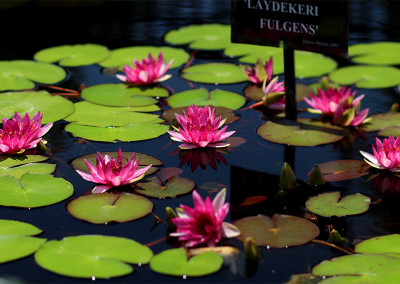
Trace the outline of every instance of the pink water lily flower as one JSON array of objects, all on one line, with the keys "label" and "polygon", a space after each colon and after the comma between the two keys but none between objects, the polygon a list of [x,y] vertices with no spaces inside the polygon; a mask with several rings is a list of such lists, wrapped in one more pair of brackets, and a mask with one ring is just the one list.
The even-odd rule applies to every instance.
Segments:
[{"label": "pink water lily flower", "polygon": [[215,108],[212,112],[208,105],[203,108],[193,105],[192,107],[188,107],[187,114],[183,110],[183,115],[175,114],[176,119],[182,128],[178,128],[174,127],[176,131],[168,131],[172,140],[184,143],[179,146],[182,149],[190,149],[202,147],[215,147],[217,148],[230,146],[228,145],[230,144],[221,142],[233,134],[236,131],[225,132],[228,126],[218,129],[226,122],[219,116],[215,119]]},{"label": "pink water lily flower", "polygon": [[312,108],[307,109],[309,112],[322,114],[326,116],[332,117],[332,123],[344,126],[356,126],[368,122],[370,118],[367,119],[369,109],[366,109],[360,112],[360,102],[365,95],[361,95],[356,98],[355,96],[357,91],[352,92],[351,88],[347,89],[343,85],[340,89],[331,87],[326,91],[318,88],[318,96],[311,94],[311,99],[305,97],[304,99]]},{"label": "pink water lily flower", "polygon": [[270,57],[269,61],[266,61],[265,66],[262,62],[260,58],[258,58],[257,63],[255,66],[244,66],[243,71],[247,76],[252,83],[259,84],[263,83],[265,81],[270,82],[272,78],[273,70],[273,57]]},{"label": "pink water lily flower", "polygon": [[229,211],[230,203],[225,203],[226,189],[222,189],[215,197],[212,202],[208,196],[204,201],[196,191],[193,191],[194,208],[193,208],[180,204],[181,210],[177,210],[178,217],[176,217],[171,220],[174,225],[176,225],[176,232],[170,233],[171,236],[178,237],[179,240],[183,242],[186,247],[192,247],[200,244],[204,244],[210,247],[216,246],[222,238],[229,238],[237,236],[240,234],[240,230],[228,222],[223,222]]},{"label": "pink water lily flower", "polygon": [[85,159],[84,160],[90,172],[88,173],[78,170],[75,171],[86,180],[101,184],[95,187],[92,191],[92,193],[103,193],[111,188],[132,183],[141,179],[145,176],[145,172],[153,165],[149,165],[138,170],[140,159],[136,161],[135,158],[136,153],[134,153],[127,163],[123,166],[123,157],[121,149],[119,149],[117,161],[108,155],[103,156],[97,151],[96,166],[93,165]]},{"label": "pink water lily flower", "polygon": [[172,63],[173,59],[167,64],[164,63],[164,59],[161,52],[160,52],[156,61],[150,53],[149,54],[148,59],[142,59],[142,63],[133,58],[133,60],[135,67],[132,67],[126,64],[123,68],[125,75],[116,75],[117,78],[123,81],[131,84],[140,85],[146,85],[164,81],[170,78],[173,75],[164,75]]},{"label": "pink water lily flower", "polygon": [[392,172],[400,172],[400,137],[394,138],[391,134],[389,139],[384,138],[383,143],[376,137],[376,149],[372,144],[373,155],[363,151],[359,151],[364,157],[366,162],[371,166],[378,169],[386,169]]},{"label": "pink water lily flower", "polygon": [[53,124],[49,123],[42,127],[41,121],[43,116],[39,111],[33,116],[31,120],[27,112],[22,119],[19,113],[15,112],[14,117],[9,120],[3,117],[2,120],[3,125],[3,129],[0,129],[0,153],[12,154],[21,153],[28,149],[35,147],[41,140],[43,135],[47,133]]}]

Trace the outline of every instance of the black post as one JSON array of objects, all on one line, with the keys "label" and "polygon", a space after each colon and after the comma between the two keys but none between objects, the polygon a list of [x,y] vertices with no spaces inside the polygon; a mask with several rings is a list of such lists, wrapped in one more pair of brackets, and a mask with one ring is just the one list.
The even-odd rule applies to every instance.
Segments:
[{"label": "black post", "polygon": [[285,110],[286,118],[292,120],[297,121],[297,112],[296,91],[294,62],[294,50],[286,46],[284,48],[284,72],[285,94]]}]

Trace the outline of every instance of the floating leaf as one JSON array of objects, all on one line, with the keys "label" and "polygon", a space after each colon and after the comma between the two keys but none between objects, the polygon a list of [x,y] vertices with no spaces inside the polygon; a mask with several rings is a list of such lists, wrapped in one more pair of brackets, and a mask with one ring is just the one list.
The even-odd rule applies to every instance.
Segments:
[{"label": "floating leaf", "polygon": [[359,243],[355,246],[355,252],[360,253],[382,254],[386,254],[392,256],[400,257],[400,249],[398,245],[400,240],[400,234],[392,234],[390,235],[380,236],[368,239],[363,241]]},{"label": "floating leaf", "polygon": [[142,46],[134,46],[130,47],[119,48],[111,51],[111,56],[105,60],[99,63],[103,67],[109,68],[112,67],[117,67],[122,68],[125,64],[133,66],[133,59],[140,61],[145,58],[148,58],[150,52],[154,58],[157,58],[159,53],[162,52],[165,62],[166,63],[173,59],[173,61],[170,68],[175,68],[180,66],[184,64],[188,61],[190,57],[188,53],[184,50],[179,48],[170,47]]},{"label": "floating leaf", "polygon": [[132,266],[126,263],[135,264],[145,264],[149,262],[153,255],[152,251],[149,248],[129,239],[118,237],[95,235],[81,235],[83,236],[66,237],[59,241],[55,240],[49,241],[38,250],[35,254],[35,261],[43,268],[52,272],[66,276],[92,279],[93,276],[96,279],[106,279],[129,274],[133,272]]},{"label": "floating leaf", "polygon": [[137,141],[146,140],[158,137],[164,134],[168,131],[169,127],[166,125],[157,124],[153,123],[149,123],[131,124],[127,126],[119,127],[98,127],[81,125],[74,123],[69,123],[65,128],[65,130],[72,133],[76,137],[80,137],[89,140],[107,142],[112,142],[121,141],[125,142],[132,141]]},{"label": "floating leaf", "polygon": [[391,137],[389,136],[391,135],[395,137],[399,137],[400,135],[400,124],[399,126],[395,126],[387,127],[377,133],[378,137],[379,136]]},{"label": "floating leaf", "polygon": [[375,114],[370,117],[373,119],[366,124],[362,126],[362,129],[368,132],[376,131],[384,129],[390,127],[399,127],[400,125],[400,112],[395,112],[397,113],[385,113]]},{"label": "floating leaf", "polygon": [[12,61],[0,61],[0,91],[13,90],[20,90],[31,89],[35,87],[35,83],[52,84],[56,83],[62,80],[66,77],[66,73],[63,68],[52,64],[38,62],[26,60],[14,60]]},{"label": "floating leaf", "polygon": [[20,179],[24,174],[28,172],[36,174],[50,174],[54,172],[56,167],[56,164],[39,163],[27,163],[29,164],[24,164],[19,166],[13,167],[0,167],[0,176],[3,175],[8,175],[16,177],[18,179]]},{"label": "floating leaf", "polygon": [[[226,119],[224,124],[229,124],[234,122],[240,119],[240,117],[236,116],[233,109],[222,107],[211,107],[211,109],[216,109],[215,115],[217,116],[221,116],[222,120]],[[182,111],[186,111],[184,112],[187,113],[187,108],[189,107],[178,107],[176,108],[171,108],[164,111],[161,117],[167,121],[168,123],[172,123],[172,122],[175,118],[176,120],[175,113],[181,115],[182,115]]]},{"label": "floating leaf", "polygon": [[137,87],[130,87],[125,84],[122,83],[118,84],[102,84],[89,87],[84,89],[81,94],[82,98],[92,103],[101,105],[112,106],[144,106],[151,105],[157,103],[157,101],[154,97],[164,97],[168,96],[168,91],[164,90],[166,89],[156,87],[152,88],[146,88],[142,89]]},{"label": "floating leaf", "polygon": [[191,180],[175,176],[168,179],[164,186],[162,182],[159,177],[153,177],[143,180],[136,185],[139,187],[138,192],[147,196],[159,198],[173,198],[179,195],[185,194],[193,190],[195,183]]},{"label": "floating leaf", "polygon": [[[259,101],[263,100],[264,94],[262,87],[254,84],[250,85],[244,89],[244,94],[251,99]],[[303,101],[304,96],[305,97],[309,97],[311,92],[313,92],[311,88],[309,86],[302,84],[296,84],[296,101],[299,102]]]},{"label": "floating leaf", "polygon": [[360,66],[350,66],[342,67],[334,71],[329,75],[329,79],[341,85],[350,85],[355,84],[359,88],[368,88],[372,89],[377,88],[384,88],[393,87],[400,84],[400,71],[398,68],[387,66]]},{"label": "floating leaf", "polygon": [[317,226],[308,220],[299,217],[287,215],[274,214],[272,218],[262,215],[247,217],[237,220],[234,224],[242,233],[237,237],[242,241],[251,236],[258,246],[268,246],[274,248],[281,248],[291,246],[297,246],[308,242],[319,235],[319,230]]},{"label": "floating leaf", "polygon": [[337,160],[339,161],[334,161],[318,164],[319,168],[320,168],[321,172],[324,176],[325,181],[330,182],[336,181],[340,181],[357,178],[368,174],[367,168],[369,168],[368,164],[363,161],[359,160]]},{"label": "floating leaf", "polygon": [[223,49],[229,45],[230,41],[230,25],[226,25],[222,24],[214,23],[210,24],[193,25],[182,27],[176,30],[172,30],[166,33],[163,39],[168,43],[176,45],[180,45],[189,44],[189,48],[193,49],[202,50],[218,50]]},{"label": "floating leaf", "polygon": [[73,122],[83,125],[103,127],[112,126],[126,126],[132,123],[146,123],[144,122],[158,123],[164,121],[157,115],[151,114],[131,111],[129,107],[115,107],[103,106],[90,103],[86,101],[82,101],[74,104],[75,106],[75,112],[69,116],[65,118],[66,121]]},{"label": "floating leaf", "polygon": [[342,128],[326,123],[320,121],[307,118],[299,118],[296,122],[288,120],[284,120],[277,122],[269,121],[257,128],[257,132],[262,138],[271,142],[296,146],[313,146],[335,142],[341,140],[344,136],[344,132]]},{"label": "floating leaf", "polygon": [[340,217],[348,215],[353,215],[360,214],[367,211],[369,207],[371,200],[370,198],[364,195],[358,193],[356,194],[350,195],[340,199],[340,192],[330,192],[317,195],[312,197],[306,201],[306,208],[310,211],[321,216],[326,217],[336,216]]},{"label": "floating leaf", "polygon": [[189,90],[177,93],[173,95],[168,98],[168,104],[174,108],[191,106],[194,104],[201,106],[210,105],[215,107],[219,106],[235,110],[241,107],[245,104],[245,98],[238,94],[233,92],[216,89],[210,92],[205,88],[201,88],[199,89]]},{"label": "floating leaf", "polygon": [[73,194],[73,187],[71,183],[62,178],[58,178],[45,174],[40,174],[26,173],[19,179],[9,175],[0,176],[0,183],[2,186],[0,192],[0,205],[5,206],[10,206],[30,208],[49,205],[60,202]]},{"label": "floating leaf", "polygon": [[400,42],[373,42],[371,43],[365,43],[355,44],[350,46],[348,51],[352,61],[358,63],[364,64],[379,65],[400,65]]},{"label": "floating leaf", "polygon": [[46,242],[46,239],[35,238],[29,236],[40,234],[42,230],[28,223],[23,222],[14,220],[0,220],[0,251],[2,252],[0,255],[0,263],[3,263],[25,257],[35,252],[42,244]]},{"label": "floating leaf", "polygon": [[199,83],[220,84],[227,84],[238,83],[248,81],[248,77],[245,75],[240,66],[230,63],[207,63],[203,64],[192,65],[183,69],[181,75],[184,79]]},{"label": "floating leaf", "polygon": [[54,122],[62,119],[74,112],[74,104],[70,101],[60,96],[53,96],[45,91],[30,91],[28,92],[9,92],[0,94],[0,116],[3,117],[9,118],[13,117],[15,112],[22,114],[28,113],[31,117],[39,111],[43,114],[42,124],[46,124],[50,122]]},{"label": "floating leaf", "polygon": [[65,45],[53,47],[48,48],[41,50],[34,54],[34,59],[38,61],[49,63],[54,63],[59,62],[60,65],[69,67],[80,66],[88,65],[97,63],[105,59],[110,56],[110,52],[107,47],[97,44],[93,44],[89,43],[87,44]]},{"label": "floating leaf", "polygon": [[150,263],[150,268],[154,271],[158,273],[176,276],[181,276],[185,275],[189,277],[195,277],[207,275],[217,272],[221,267],[223,263],[223,258],[219,255],[213,252],[206,252],[192,257],[188,259],[184,248],[178,248],[176,249],[172,249],[166,250],[158,254],[153,257]]},{"label": "floating leaf", "polygon": [[6,155],[2,154],[1,156],[0,154],[0,167],[6,168],[30,163],[40,162],[44,161],[48,159],[49,158],[44,156],[38,155],[28,155],[24,154],[18,155]]},{"label": "floating leaf", "polygon": [[112,222],[125,222],[138,219],[150,214],[153,208],[153,203],[146,198],[135,194],[123,193],[115,194],[106,192],[106,193],[87,195],[76,198],[67,204],[67,209],[71,215],[79,219],[96,224],[102,224]]}]

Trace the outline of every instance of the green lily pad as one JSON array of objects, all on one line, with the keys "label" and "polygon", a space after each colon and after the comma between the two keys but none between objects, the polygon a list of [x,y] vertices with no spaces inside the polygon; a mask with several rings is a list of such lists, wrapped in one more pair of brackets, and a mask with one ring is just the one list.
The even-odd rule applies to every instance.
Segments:
[{"label": "green lily pad", "polygon": [[35,260],[42,268],[58,274],[72,277],[94,279],[106,279],[120,276],[127,275],[133,272],[133,268],[130,264],[147,264],[153,256],[153,252],[147,247],[139,243],[132,240],[120,237],[93,235],[83,235],[81,236],[66,237],[59,241],[55,240],[51,240],[41,247],[35,254]]},{"label": "green lily pad", "polygon": [[359,243],[355,246],[355,252],[360,253],[383,254],[387,254],[393,256],[400,257],[400,249],[398,245],[400,238],[400,234],[393,234],[389,235],[381,236],[371,238],[363,241]]},{"label": "green lily pad", "polygon": [[394,126],[388,127],[378,132],[377,135],[380,136],[390,137],[390,135],[391,135],[395,137],[399,137],[400,135],[400,125],[398,126]]},{"label": "green lily pad", "polygon": [[348,255],[334,258],[331,260],[324,261],[315,266],[312,270],[312,274],[314,275],[326,277],[327,278],[319,283],[359,284],[372,283],[397,283],[400,278],[400,272],[398,268],[400,264],[400,260],[399,258],[382,255],[366,254],[357,254],[353,255]]},{"label": "green lily pad", "polygon": [[259,246],[267,246],[273,248],[279,248],[302,245],[308,242],[319,235],[319,230],[317,226],[309,220],[295,216],[274,214],[272,218],[262,215],[247,217],[238,220],[233,224],[240,230],[241,234],[237,238],[243,241],[248,237],[252,237],[255,243]]},{"label": "green lily pad", "polygon": [[306,208],[310,211],[321,216],[326,217],[336,216],[341,217],[348,215],[354,215],[363,213],[367,211],[372,200],[368,197],[359,193],[340,198],[340,192],[330,192],[317,195],[310,198],[306,201]]},{"label": "green lily pad", "polygon": [[274,143],[291,145],[294,146],[313,146],[335,142],[341,140],[344,136],[344,132],[342,128],[326,123],[320,121],[307,118],[299,118],[296,122],[288,120],[283,120],[279,122],[275,122],[269,121],[257,128],[257,133],[264,139]]},{"label": "green lily pad", "polygon": [[29,237],[35,235],[40,234],[42,230],[28,223],[23,222],[14,220],[0,220],[0,249],[2,252],[0,255],[0,263],[3,263],[25,257],[35,252],[42,244],[46,242],[46,239],[44,239],[33,237]]},{"label": "green lily pad", "polygon": [[359,160],[337,160],[339,161],[334,161],[318,164],[319,167],[324,177],[325,181],[329,182],[340,181],[357,178],[368,174],[367,170],[370,166],[366,162]]},{"label": "green lily pad", "polygon": [[99,63],[103,67],[109,68],[112,67],[117,67],[122,68],[125,64],[133,66],[133,59],[140,61],[145,58],[148,58],[150,52],[155,59],[161,51],[164,58],[165,63],[169,62],[173,59],[170,69],[175,68],[187,63],[190,57],[188,53],[184,50],[179,48],[170,47],[142,46],[132,46],[134,47],[129,47],[119,48],[111,51],[111,56],[105,60]]},{"label": "green lily pad", "polygon": [[[216,111],[215,113],[216,117],[220,115],[222,120],[226,119],[224,124],[229,124],[234,122],[240,119],[240,117],[235,115],[234,110],[228,108],[222,107],[215,107]],[[167,121],[168,123],[172,123],[175,118],[176,120],[175,113],[181,115],[184,110],[186,114],[187,112],[187,107],[178,107],[176,108],[171,108],[164,111],[161,117]],[[212,109],[214,108],[213,106]]]},{"label": "green lily pad", "polygon": [[161,178],[156,177],[152,177],[144,180],[137,184],[137,189],[139,193],[148,196],[158,198],[173,198],[179,195],[188,193],[194,189],[195,183],[191,180],[175,176],[170,178],[163,185],[163,181],[159,179]]},{"label": "green lily pad", "polygon": [[400,42],[374,42],[372,43],[364,43],[356,44],[349,46],[349,54],[353,62],[362,64],[381,65],[400,65]]},{"label": "green lily pad", "polygon": [[157,101],[154,97],[164,97],[168,96],[168,91],[162,88],[146,88],[142,89],[138,87],[130,87],[125,84],[121,83],[117,84],[105,84],[97,85],[90,87],[84,89],[81,94],[82,98],[92,103],[101,105],[110,106],[144,106],[151,105],[157,103]]},{"label": "green lily pad", "polygon": [[366,65],[364,66],[352,66],[342,67],[336,70],[329,74],[329,79],[341,85],[350,85],[355,84],[356,87],[361,88],[368,88],[372,89],[377,88],[386,88],[393,87],[400,84],[400,69],[394,67],[388,66],[370,66]]},{"label": "green lily pad", "polygon": [[371,115],[372,120],[368,122],[368,123],[362,126],[362,129],[368,132],[376,131],[384,129],[389,127],[393,127],[400,126],[400,113],[398,112],[394,113],[390,112],[391,113],[383,113]]},{"label": "green lily pad", "polygon": [[206,63],[202,64],[192,65],[183,69],[181,75],[184,79],[199,83],[220,84],[227,84],[238,83],[248,81],[248,77],[244,73],[241,67],[235,64],[231,63]]},{"label": "green lily pad", "polygon": [[168,131],[169,127],[167,125],[163,125],[154,123],[147,123],[131,124],[127,126],[119,127],[100,127],[81,125],[74,123],[69,123],[65,128],[65,130],[72,133],[76,137],[80,137],[89,140],[107,142],[112,142],[121,141],[125,142],[132,141],[137,141],[146,140],[158,137],[164,134]]},{"label": "green lily pad", "polygon": [[238,94],[233,92],[216,89],[210,92],[205,88],[201,88],[199,89],[189,90],[177,93],[173,95],[168,98],[168,104],[173,108],[192,106],[194,104],[198,106],[203,106],[210,105],[216,107],[220,106],[222,107],[229,108],[234,110],[238,109],[244,105],[246,101],[244,97]]},{"label": "green lily pad", "polygon": [[153,208],[153,203],[148,199],[138,195],[126,193],[124,192],[117,194],[105,192],[105,193],[81,196],[71,201],[67,204],[67,211],[77,219],[88,221],[86,222],[97,224],[103,224],[111,222],[125,222],[138,219],[150,214]]},{"label": "green lily pad", "polygon": [[75,106],[75,112],[69,116],[65,118],[66,121],[73,122],[83,125],[96,126],[100,127],[117,126],[127,126],[133,122],[138,123],[143,123],[147,122],[156,123],[163,122],[163,120],[157,115],[145,113],[130,111],[129,107],[113,107],[97,105],[86,101],[82,101],[74,104]]},{"label": "green lily pad", "polygon": [[51,64],[25,60],[15,60],[13,61],[0,61],[0,91],[13,90],[20,90],[31,89],[35,87],[35,83],[50,84],[54,84],[62,80],[66,77],[66,73],[64,69],[58,66]]},{"label": "green lily pad", "polygon": [[[259,101],[263,100],[264,94],[262,87],[255,84],[250,85],[244,89],[244,93],[248,98]],[[310,97],[310,93],[314,92],[313,91],[309,86],[302,84],[296,84],[296,101],[299,102],[303,101],[304,96],[305,97]]]},{"label": "green lily pad", "polygon": [[154,256],[150,262],[150,268],[157,273],[170,275],[177,276],[181,276],[196,277],[208,275],[216,272],[220,270],[222,266],[223,262],[223,258],[216,253],[212,252],[207,252],[194,256],[189,259],[188,258],[184,249],[185,248],[178,248],[166,250]]},{"label": "green lily pad", "polygon": [[38,155],[27,155],[23,154],[21,155],[0,155],[0,167],[7,168],[20,165],[31,163],[40,162],[44,161],[48,159],[49,158],[44,156]]},{"label": "green lily pad", "polygon": [[0,176],[0,183],[2,186],[0,193],[0,205],[5,206],[9,206],[29,208],[45,206],[57,203],[67,198],[73,194],[73,187],[71,183],[62,178],[58,178],[45,174],[40,174],[26,173],[19,179],[8,175]]},{"label": "green lily pad", "polygon": [[165,34],[164,39],[167,43],[175,45],[182,45],[189,44],[189,48],[193,49],[202,50],[218,50],[226,48],[230,43],[230,25],[219,24],[217,23],[210,24],[193,25],[182,27],[176,30],[171,30]]},{"label": "green lily pad", "polygon": [[110,52],[107,47],[97,44],[91,44],[90,43],[86,44],[66,45],[52,47],[41,50],[34,54],[34,59],[41,62],[52,63],[58,62],[62,66],[71,67],[89,65],[97,63],[109,57],[110,56]]},{"label": "green lily pad", "polygon": [[1,167],[0,168],[0,176],[3,175],[9,175],[15,177],[19,180],[26,172],[37,174],[50,174],[54,172],[57,165],[53,164],[41,163],[29,163],[27,164],[9,168]]},{"label": "green lily pad", "polygon": [[23,115],[27,112],[32,119],[32,116],[39,111],[43,114],[42,124],[46,124],[50,122],[54,122],[62,119],[74,112],[74,104],[70,101],[60,96],[53,96],[45,91],[31,91],[27,92],[9,92],[0,94],[0,117],[4,117],[9,118],[13,117],[15,112]]}]

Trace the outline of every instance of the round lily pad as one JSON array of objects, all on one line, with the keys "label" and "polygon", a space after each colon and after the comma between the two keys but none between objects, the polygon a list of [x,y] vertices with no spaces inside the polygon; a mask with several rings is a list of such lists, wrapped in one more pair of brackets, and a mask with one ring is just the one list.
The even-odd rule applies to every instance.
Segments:
[{"label": "round lily pad", "polygon": [[313,146],[335,142],[341,140],[344,136],[344,132],[342,128],[326,123],[320,121],[307,118],[299,118],[296,122],[288,120],[284,120],[277,122],[269,121],[257,128],[257,132],[262,138],[271,142],[296,146]]},{"label": "round lily pad", "polygon": [[93,279],[106,279],[126,275],[133,272],[133,268],[130,264],[145,264],[149,262],[153,255],[152,251],[149,248],[129,239],[119,237],[95,235],[84,235],[80,236],[66,237],[59,241],[55,240],[50,241],[43,245],[35,254],[35,261],[43,268],[52,272],[63,275],[72,277]]},{"label": "round lily pad", "polygon": [[383,254],[388,254],[394,256],[400,257],[400,249],[398,245],[400,240],[400,234],[390,234],[392,235],[387,235],[375,237],[365,240],[359,243],[355,247],[355,252],[360,253]]},{"label": "round lily pad", "polygon": [[42,230],[31,224],[15,220],[10,220],[0,219],[0,236],[5,235],[15,235],[30,236],[37,235],[43,232]]},{"label": "round lily pad", "polygon": [[[231,109],[223,107],[215,107],[216,111],[215,112],[216,117],[221,115],[221,120],[226,119],[224,124],[229,124],[234,122],[240,119],[240,117],[235,115],[234,111]],[[175,113],[180,114],[181,116],[183,111],[187,112],[187,107],[179,107],[175,108],[171,108],[164,111],[161,117],[167,121],[168,123],[172,123],[172,122],[175,118],[176,120]],[[213,106],[212,109],[214,108]]]},{"label": "round lily pad", "polygon": [[0,91],[13,90],[20,90],[31,89],[35,87],[35,83],[54,84],[62,80],[66,77],[66,73],[64,69],[56,65],[45,63],[26,60],[16,60],[12,61],[0,61]]},{"label": "round lily pad", "polygon": [[215,252],[207,252],[196,255],[188,259],[187,255],[184,248],[178,248],[166,250],[154,256],[150,262],[150,268],[157,273],[170,275],[177,276],[181,276],[195,277],[208,275],[219,271],[222,266],[223,262],[223,258]]},{"label": "round lily pad", "polygon": [[79,197],[71,201],[67,205],[68,212],[76,218],[85,221],[96,224],[103,224],[111,222],[125,222],[138,219],[150,214],[153,208],[153,203],[146,198],[135,194],[124,193],[115,194],[106,192],[106,193],[87,195]]},{"label": "round lily pad", "polygon": [[353,215],[360,214],[367,211],[371,202],[370,198],[361,194],[355,194],[340,198],[340,192],[328,192],[330,193],[325,193],[312,197],[306,201],[306,208],[310,211],[321,216],[326,217],[336,216],[340,217],[348,215]]},{"label": "round lily pad", "polygon": [[23,154],[19,155],[0,155],[0,167],[6,168],[31,163],[39,162],[44,161],[48,159],[49,158],[44,156],[38,155],[30,155]]},{"label": "round lily pad", "polygon": [[24,164],[19,166],[11,167],[0,167],[0,176],[3,175],[8,175],[13,176],[19,179],[26,173],[28,172],[32,173],[45,174],[50,174],[54,172],[56,167],[56,165],[54,164],[40,163],[27,163],[29,164]]},{"label": "round lily pad", "polygon": [[206,63],[204,64],[192,65],[183,69],[181,75],[184,79],[199,83],[220,84],[227,84],[238,83],[248,81],[248,77],[244,73],[241,67],[235,64],[229,63]]},{"label": "round lily pad", "polygon": [[131,124],[127,126],[119,127],[100,127],[81,125],[74,123],[69,123],[65,128],[65,130],[72,133],[76,137],[80,137],[89,140],[107,142],[111,142],[122,141],[122,142],[146,140],[158,137],[164,134],[168,131],[169,127],[167,125],[163,125],[154,123],[147,123]]},{"label": "round lily pad", "polygon": [[203,106],[210,105],[216,107],[220,106],[234,110],[238,109],[244,105],[246,101],[245,97],[233,92],[216,89],[210,92],[205,88],[199,88],[201,89],[196,89],[180,92],[173,95],[168,98],[168,104],[174,108],[191,106],[194,104],[198,106]]},{"label": "round lily pad", "polygon": [[154,123],[158,123],[163,121],[158,115],[146,113],[130,111],[129,107],[113,107],[97,105],[86,101],[82,101],[74,104],[75,108],[75,112],[69,116],[65,118],[66,121],[73,122],[83,125],[96,126],[100,127],[117,126],[126,126],[132,123],[132,122],[139,123],[149,122]]},{"label": "round lily pad", "polygon": [[45,174],[35,174],[27,172],[19,179],[15,177],[6,175],[0,176],[0,183],[2,186],[0,193],[0,205],[5,206],[9,206],[29,208],[45,206],[60,202],[73,194],[73,187],[71,183],[62,178],[58,178]]},{"label": "round lily pad", "polygon": [[394,113],[390,112],[391,113],[385,113],[375,114],[371,116],[372,120],[362,126],[362,129],[368,132],[376,131],[384,129],[389,127],[398,126],[400,125],[400,115],[399,111]]},{"label": "round lily pad", "polygon": [[179,195],[185,194],[193,190],[196,184],[191,180],[175,176],[168,179],[164,185],[161,179],[157,177],[152,177],[144,180],[139,183],[137,183],[137,187],[139,187],[138,192],[147,196],[159,198],[173,198]]},{"label": "round lily pad", "polygon": [[248,237],[252,237],[255,243],[259,246],[268,246],[274,248],[279,248],[302,245],[310,241],[319,235],[319,228],[312,222],[306,219],[294,216],[286,215],[274,214],[272,218],[262,215],[247,217],[238,220],[233,224],[240,230],[241,234],[237,238],[243,241]]},{"label": "round lily pad", "polygon": [[46,124],[50,122],[54,122],[62,119],[74,112],[74,104],[70,101],[60,96],[53,96],[45,91],[30,91],[28,92],[9,92],[0,94],[0,117],[4,117],[9,118],[13,117],[15,112],[23,115],[27,112],[32,119],[32,116],[39,111],[43,114],[42,124]]},{"label": "round lily pad", "polygon": [[358,44],[350,45],[348,51],[352,61],[358,63],[364,64],[383,65],[400,65],[400,42],[373,42],[371,43],[362,43]]},{"label": "round lily pad", "polygon": [[148,46],[132,46],[134,47],[129,47],[119,48],[111,51],[111,56],[105,60],[99,63],[103,67],[109,68],[112,67],[118,67],[122,68],[125,64],[133,66],[133,59],[140,61],[148,58],[150,52],[154,58],[157,58],[159,53],[162,52],[163,57],[166,64],[173,59],[170,69],[175,68],[187,63],[190,57],[188,53],[184,50],[179,48],[170,47],[162,46],[164,47]]},{"label": "round lily pad", "polygon": [[393,87],[400,84],[400,69],[394,67],[388,66],[367,66],[369,65],[362,66],[356,65],[358,66],[352,66],[342,67],[336,70],[329,74],[329,79],[341,85],[351,85],[355,84],[356,87],[361,88],[368,88],[372,89],[377,88],[384,88]]},{"label": "round lily pad", "polygon": [[368,174],[367,168],[368,170],[370,167],[366,162],[359,160],[337,160],[339,161],[334,161],[318,164],[320,170],[324,177],[325,181],[330,182],[336,181],[340,181],[357,178]]},{"label": "round lily pad", "polygon": [[202,50],[218,50],[223,49],[230,44],[230,25],[227,25],[215,23],[210,24],[192,25],[179,28],[179,29],[170,31],[165,34],[164,39],[166,42],[175,45],[182,45],[189,44],[189,48],[193,49]]},{"label": "round lily pad", "polygon": [[130,87],[122,83],[117,84],[102,84],[89,87],[84,89],[81,94],[82,98],[92,103],[101,105],[112,106],[144,106],[151,105],[157,103],[157,101],[154,97],[164,97],[168,96],[168,92],[164,89],[155,87],[142,89],[137,87]]},{"label": "round lily pad", "polygon": [[391,135],[395,137],[399,137],[400,135],[400,125],[398,126],[393,126],[385,128],[377,133],[378,137],[379,136],[391,137],[389,136]]},{"label": "round lily pad", "polygon": [[52,63],[58,62],[62,66],[71,67],[88,65],[97,63],[109,57],[110,56],[110,52],[107,47],[97,44],[93,44],[89,43],[87,44],[65,45],[53,47],[48,48],[41,50],[34,54],[34,59],[41,62]]}]

